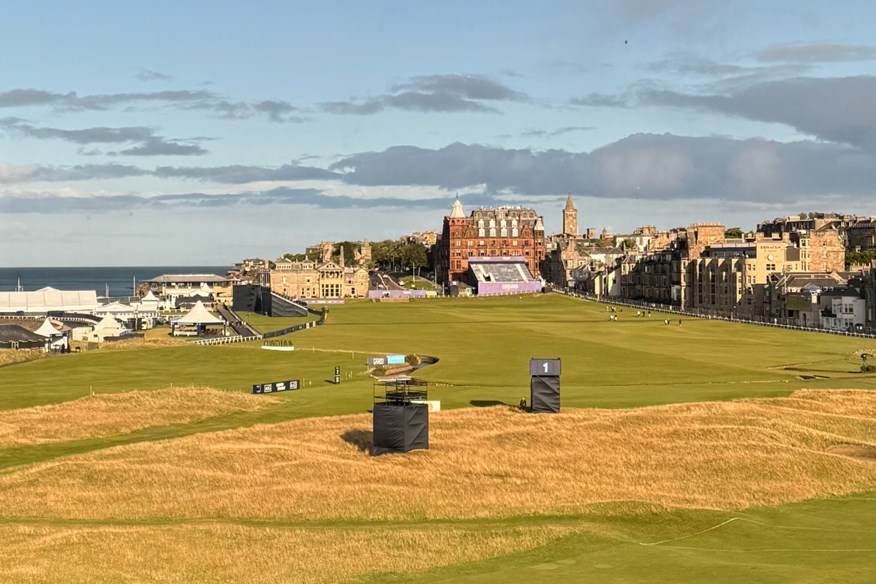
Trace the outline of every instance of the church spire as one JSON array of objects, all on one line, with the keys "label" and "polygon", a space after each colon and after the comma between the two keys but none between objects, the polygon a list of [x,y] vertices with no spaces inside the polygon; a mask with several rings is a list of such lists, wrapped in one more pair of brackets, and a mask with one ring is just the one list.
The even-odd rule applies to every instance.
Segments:
[{"label": "church spire", "polygon": [[563,235],[567,237],[576,238],[578,237],[578,221],[577,212],[572,201],[571,193],[570,195],[569,193],[563,213]]}]

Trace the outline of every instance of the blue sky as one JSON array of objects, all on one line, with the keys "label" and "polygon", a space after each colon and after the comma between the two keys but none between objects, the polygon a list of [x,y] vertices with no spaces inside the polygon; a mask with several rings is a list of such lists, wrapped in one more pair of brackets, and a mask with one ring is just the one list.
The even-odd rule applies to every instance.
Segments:
[{"label": "blue sky", "polygon": [[320,240],[392,238],[415,230],[438,229],[457,194],[467,209],[504,204],[533,206],[545,216],[548,233],[560,229],[562,203],[570,192],[579,210],[579,225],[622,232],[647,223],[666,228],[707,220],[752,229],[761,220],[808,210],[876,215],[876,34],[872,30],[876,10],[870,2],[736,2],[701,0],[647,0],[523,2],[350,2],[20,2],[6,7],[0,37],[0,266],[227,264],[248,256],[275,257]]}]

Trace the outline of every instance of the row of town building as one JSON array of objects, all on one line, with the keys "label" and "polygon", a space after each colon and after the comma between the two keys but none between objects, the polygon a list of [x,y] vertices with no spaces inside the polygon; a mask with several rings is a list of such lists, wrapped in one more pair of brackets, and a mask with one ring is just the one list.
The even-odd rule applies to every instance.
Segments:
[{"label": "row of town building", "polygon": [[[587,228],[579,235],[577,211],[570,195],[563,210],[562,233],[546,236],[543,218],[533,208],[513,206],[472,210],[468,215],[456,199],[439,232],[417,232],[405,239],[431,246],[430,261],[436,285],[447,292],[465,285],[493,290],[502,278],[520,274],[519,282],[540,280],[595,295],[672,305],[680,309],[745,318],[767,319],[834,328],[874,325],[872,302],[867,300],[872,280],[869,266],[845,267],[846,251],[861,251],[876,248],[876,218],[817,213],[775,219],[758,225],[756,232],[729,234],[722,223],[701,223],[664,231],[648,225],[623,235]],[[375,282],[370,281],[371,247],[367,240],[356,244],[354,265],[344,265],[344,255],[332,241],[309,246],[301,259],[249,260],[241,268],[259,273],[251,279],[285,296],[307,299],[365,298]],[[473,258],[488,260],[473,269]],[[524,269],[502,266],[519,262]]]},{"label": "row of town building", "polygon": [[542,272],[551,283],[597,296],[663,304],[704,314],[841,330],[873,329],[876,325],[874,294],[874,270],[867,266],[846,267],[846,250],[863,251],[874,249],[876,218],[815,214],[778,219],[760,224],[756,232],[730,238],[722,223],[702,223],[660,232],[652,227],[643,227],[628,235],[611,235],[604,232],[598,241],[577,234],[577,214],[570,196],[564,210],[563,233],[550,238]]}]

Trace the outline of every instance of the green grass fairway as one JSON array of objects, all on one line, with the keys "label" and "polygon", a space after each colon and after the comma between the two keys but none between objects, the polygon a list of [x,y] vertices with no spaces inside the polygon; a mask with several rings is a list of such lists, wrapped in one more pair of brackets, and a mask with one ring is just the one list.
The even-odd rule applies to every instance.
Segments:
[{"label": "green grass fairway", "polygon": [[[516,403],[529,395],[528,358],[562,358],[561,407],[628,408],[669,403],[784,396],[798,389],[876,389],[876,375],[859,374],[858,348],[876,349],[876,341],[689,318],[665,326],[663,313],[637,319],[635,308],[618,312],[618,321],[610,321],[604,305],[552,294],[501,298],[437,299],[404,303],[351,302],[330,307],[326,324],[282,337],[295,345],[293,353],[263,350],[260,341],[209,347],[184,345],[63,355],[0,368],[0,411],[65,402],[93,394],[183,386],[207,386],[231,392],[250,392],[251,384],[300,378],[302,390],[277,394],[278,403],[253,411],[236,411],[189,423],[143,428],[124,435],[0,448],[0,476],[27,469],[29,464],[56,460],[60,473],[70,456],[141,442],[149,442],[294,419],[367,412],[371,407],[374,385],[366,367],[366,357],[393,353],[430,355],[440,361],[417,371],[414,376],[430,382],[429,395],[446,409]],[[730,513],[699,509],[560,516],[515,516],[508,520],[407,521],[399,528],[433,530],[459,529],[493,534],[520,525],[549,528],[573,526],[575,532],[538,548],[481,561],[469,561],[416,573],[373,573],[354,581],[364,583],[632,582],[876,582],[876,492]],[[147,526],[198,530],[210,526],[158,517],[82,522],[73,517],[56,521],[37,517],[22,519],[0,509],[0,531],[25,539],[16,553],[26,554],[30,529],[113,530]],[[387,546],[392,543],[391,525],[366,521],[263,524],[249,519],[226,523],[218,516],[215,523],[233,529],[386,531]],[[308,320],[244,315],[261,332],[275,331]],[[51,581],[38,573],[9,581]],[[331,383],[335,366],[342,367],[342,384]],[[252,582],[262,581],[254,564]],[[173,553],[161,561],[173,563]]]},{"label": "green grass fairway", "polygon": [[543,295],[487,299],[441,300],[403,304],[357,303],[331,309],[328,326],[310,331],[299,345],[326,349],[429,354],[440,358],[440,362],[423,370],[417,377],[452,387],[430,390],[451,407],[486,401],[516,402],[528,393],[528,358],[533,357],[559,357],[563,359],[562,400],[566,406],[629,407],[662,403],[782,395],[801,387],[876,387],[876,377],[857,374],[860,361],[851,355],[855,349],[876,344],[850,338],[699,319],[674,319],[669,327],[663,324],[664,317],[656,312],[649,318],[637,318],[634,311],[621,312],[617,322],[609,322],[605,306],[555,295]]},{"label": "green grass fairway", "polygon": [[[397,304],[358,302],[331,307],[327,324],[286,336],[297,348],[292,353],[260,350],[260,342],[208,347],[180,346],[138,350],[73,354],[0,369],[0,410],[72,400],[90,393],[162,388],[172,385],[205,385],[235,391],[249,391],[253,383],[291,378],[303,380],[305,389],[286,398],[297,404],[300,416],[362,412],[373,390],[365,367],[366,356],[390,353],[418,353],[438,357],[441,361],[420,371],[416,376],[438,384],[429,391],[446,408],[503,402],[511,404],[528,395],[528,358],[533,357],[559,357],[563,359],[562,404],[569,407],[631,407],[664,403],[783,395],[802,387],[876,388],[876,376],[857,373],[859,362],[851,353],[862,346],[876,347],[876,341],[688,318],[665,327],[661,315],[638,319],[632,311],[621,312],[618,322],[609,322],[603,305],[552,295],[484,299],[436,300]],[[304,320],[288,318],[266,325],[259,316],[256,325],[282,328]],[[339,387],[329,383],[335,366],[341,366],[345,380]]]}]

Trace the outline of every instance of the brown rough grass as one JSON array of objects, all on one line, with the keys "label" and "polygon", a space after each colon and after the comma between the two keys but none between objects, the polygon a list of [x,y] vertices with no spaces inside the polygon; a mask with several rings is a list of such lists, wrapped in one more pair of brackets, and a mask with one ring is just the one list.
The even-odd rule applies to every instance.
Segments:
[{"label": "brown rough grass", "polygon": [[251,411],[277,401],[276,398],[218,391],[213,388],[172,388],[143,392],[139,391],[111,394],[102,394],[59,404],[4,411],[0,411],[0,447],[76,440],[124,434],[149,427],[186,423],[236,411]]},{"label": "brown rough grass", "polygon": [[48,356],[45,352],[37,350],[24,350],[2,349],[0,352],[0,366],[12,365],[36,360]]},{"label": "brown rough grass", "polygon": [[283,528],[222,525],[54,527],[53,526],[0,526],[0,538],[4,552],[0,557],[0,570],[4,582],[75,582],[79,584],[138,582],[191,583],[233,582],[239,584],[272,582],[314,584],[346,580],[370,573],[415,571],[521,551],[542,545],[571,531],[570,527],[495,527],[489,530],[447,526],[413,528],[395,525],[390,533],[385,527]]},{"label": "brown rough grass", "polygon": [[108,351],[125,350],[149,348],[157,348],[187,344],[192,341],[190,338],[170,336],[170,329],[167,327],[157,327],[144,332],[144,338],[139,338],[109,343],[102,343],[100,347],[100,351]]},{"label": "brown rough grass", "polygon": [[382,520],[481,518],[622,511],[660,506],[731,510],[876,489],[876,463],[830,450],[838,445],[876,446],[876,391],[798,391],[789,398],[670,405],[630,410],[569,410],[557,415],[529,415],[503,407],[446,411],[431,415],[431,450],[371,459],[355,445],[368,438],[370,416],[362,415],[309,419],[113,448],[0,473],[0,514],[9,518],[143,519]]}]

